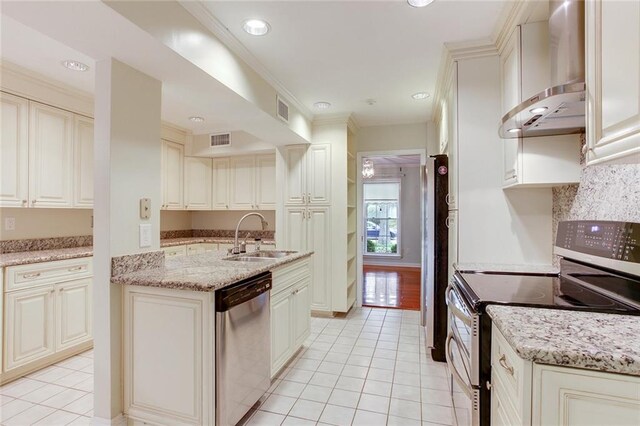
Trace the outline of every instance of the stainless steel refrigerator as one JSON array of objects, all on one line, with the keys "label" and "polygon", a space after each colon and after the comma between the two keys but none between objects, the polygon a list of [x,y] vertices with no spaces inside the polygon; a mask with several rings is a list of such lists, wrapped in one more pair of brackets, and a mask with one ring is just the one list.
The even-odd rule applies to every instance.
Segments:
[{"label": "stainless steel refrigerator", "polygon": [[447,307],[445,301],[445,294],[448,282],[448,234],[447,219],[449,212],[447,201],[449,184],[448,159],[446,155],[436,155],[428,158],[426,166],[422,170],[421,174],[422,184],[422,243],[421,282],[421,323],[426,332],[426,345],[431,351],[432,358],[436,361],[445,362],[445,342],[447,334]]}]

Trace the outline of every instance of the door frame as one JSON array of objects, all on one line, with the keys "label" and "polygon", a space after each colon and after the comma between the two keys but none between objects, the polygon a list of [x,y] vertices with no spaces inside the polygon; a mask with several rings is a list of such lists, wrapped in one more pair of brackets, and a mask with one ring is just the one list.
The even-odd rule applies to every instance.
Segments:
[{"label": "door frame", "polygon": [[[356,214],[358,219],[358,223],[356,229],[356,255],[357,275],[356,292],[357,290],[356,307],[362,307],[363,297],[362,298],[363,284],[363,258],[364,236],[362,224],[363,210],[363,187],[362,168],[363,158],[372,157],[380,157],[404,155],[420,155],[420,163],[421,167],[426,166],[427,154],[427,148],[422,149],[414,149],[392,150],[357,152],[356,167],[356,193],[357,203]],[[421,227],[423,226],[424,218],[424,203],[421,203],[421,210],[420,214],[421,220]],[[421,179],[420,186],[420,195],[422,198],[423,188],[423,183]]]}]

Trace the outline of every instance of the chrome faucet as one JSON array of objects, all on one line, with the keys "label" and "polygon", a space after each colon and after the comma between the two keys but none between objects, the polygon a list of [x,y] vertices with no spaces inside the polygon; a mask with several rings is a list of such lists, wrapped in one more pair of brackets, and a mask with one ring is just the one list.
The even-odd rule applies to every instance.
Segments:
[{"label": "chrome faucet", "polygon": [[268,223],[263,215],[259,213],[255,212],[250,212],[242,217],[239,221],[235,230],[234,245],[232,252],[234,254],[240,254],[240,249],[238,239],[239,228],[244,219],[250,216],[257,216],[261,219],[262,230],[266,230]]}]

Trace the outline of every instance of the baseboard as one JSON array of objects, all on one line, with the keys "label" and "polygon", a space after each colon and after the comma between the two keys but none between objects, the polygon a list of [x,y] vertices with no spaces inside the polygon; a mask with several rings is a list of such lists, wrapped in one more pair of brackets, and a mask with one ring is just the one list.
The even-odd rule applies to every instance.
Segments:
[{"label": "baseboard", "polygon": [[393,267],[416,268],[421,268],[421,264],[419,263],[411,263],[389,262],[384,262],[386,263],[378,262],[373,262],[365,261],[367,262],[363,262],[363,266],[367,266],[386,267],[386,266]]},{"label": "baseboard", "polygon": [[127,418],[121,413],[112,419],[108,419],[94,416],[91,420],[92,426],[127,426]]}]

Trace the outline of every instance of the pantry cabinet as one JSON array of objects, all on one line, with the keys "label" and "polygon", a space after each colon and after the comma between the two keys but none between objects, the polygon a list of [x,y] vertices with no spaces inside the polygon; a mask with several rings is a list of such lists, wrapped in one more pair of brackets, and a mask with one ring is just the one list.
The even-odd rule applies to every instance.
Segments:
[{"label": "pantry cabinet", "polygon": [[0,141],[0,207],[20,207],[27,206],[28,200],[28,168],[29,164],[28,151],[29,102],[25,99],[2,92],[0,92],[1,118]]},{"label": "pantry cabinet", "polygon": [[192,157],[185,157],[184,163],[185,173],[184,181],[185,185],[184,189],[185,197],[185,208],[188,210],[210,210],[212,207],[212,160],[208,158]]},{"label": "pantry cabinet", "polygon": [[640,3],[636,1],[612,1],[592,0],[585,3],[586,25],[586,72],[587,146],[586,161],[588,165],[610,162],[625,162],[640,163],[640,78],[640,48]]},{"label": "pantry cabinet", "polygon": [[74,162],[75,182],[74,199],[73,203],[75,208],[93,208],[94,194],[93,196],[94,176],[94,120],[87,117],[76,115],[74,129]]},{"label": "pantry cabinet", "polygon": [[182,210],[184,207],[183,190],[184,186],[184,146],[174,142],[162,140],[162,166],[161,170],[162,184],[162,208],[168,210]]},{"label": "pantry cabinet", "polygon": [[331,202],[330,196],[331,190],[331,146],[327,144],[315,144],[310,146],[304,145],[296,145],[284,147],[285,166],[285,205],[327,204]]}]

